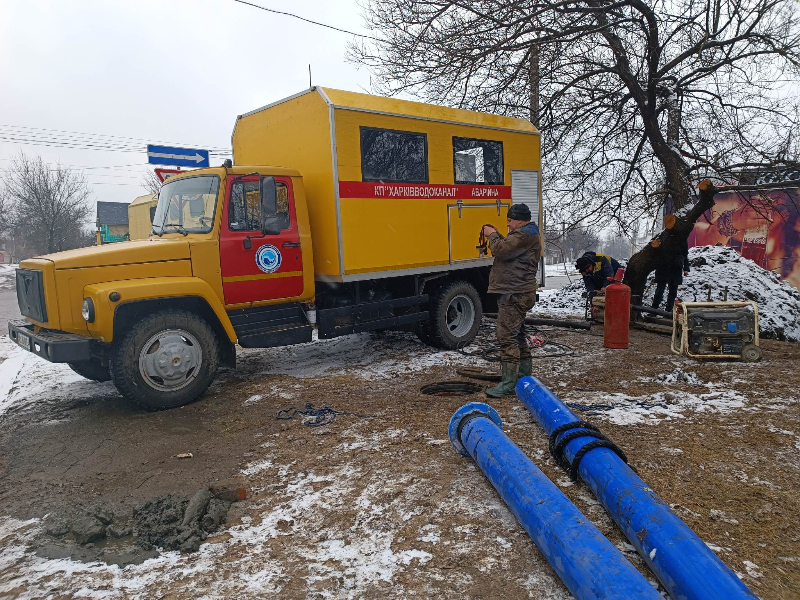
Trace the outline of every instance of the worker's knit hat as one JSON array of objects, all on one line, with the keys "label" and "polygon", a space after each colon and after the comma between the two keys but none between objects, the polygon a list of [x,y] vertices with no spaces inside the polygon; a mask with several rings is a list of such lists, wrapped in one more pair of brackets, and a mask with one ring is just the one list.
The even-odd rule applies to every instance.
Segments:
[{"label": "worker's knit hat", "polygon": [[525,204],[513,204],[508,208],[507,217],[509,219],[524,221],[531,221],[531,212],[529,207]]}]

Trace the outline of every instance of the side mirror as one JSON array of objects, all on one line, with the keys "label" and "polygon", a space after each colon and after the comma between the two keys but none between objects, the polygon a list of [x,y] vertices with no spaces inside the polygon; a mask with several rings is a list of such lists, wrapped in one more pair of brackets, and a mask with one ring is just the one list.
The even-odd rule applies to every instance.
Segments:
[{"label": "side mirror", "polygon": [[264,177],[261,179],[260,192],[261,214],[261,226],[262,234],[267,235],[274,235],[280,233],[280,228],[277,222],[276,211],[277,213],[277,189],[274,177]]},{"label": "side mirror", "polygon": [[267,216],[262,218],[262,235],[275,235],[279,234],[282,230],[281,225],[277,216],[271,215],[273,216]]}]

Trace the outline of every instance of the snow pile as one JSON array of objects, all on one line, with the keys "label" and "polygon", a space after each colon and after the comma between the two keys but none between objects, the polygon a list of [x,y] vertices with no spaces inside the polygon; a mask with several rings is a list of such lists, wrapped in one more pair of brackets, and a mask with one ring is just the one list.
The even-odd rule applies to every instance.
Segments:
[{"label": "snow pile", "polygon": [[17,265],[12,265],[0,264],[0,289],[15,289],[16,269]]},{"label": "snow pile", "polygon": [[[678,297],[687,301],[705,301],[708,296],[708,284],[712,285],[711,301],[722,301],[725,287],[728,287],[728,300],[735,301],[751,300],[756,303],[759,309],[760,333],[765,336],[800,342],[800,292],[787,282],[782,282],[776,273],[765,270],[749,259],[743,258],[732,248],[712,246],[690,248],[689,257],[691,269],[678,291]],[[646,304],[651,304],[655,286],[651,275],[646,293]]]},{"label": "snow pile", "polygon": [[[691,270],[678,290],[678,298],[687,301],[705,301],[708,296],[708,285],[712,286],[711,295],[712,301],[722,301],[725,287],[728,287],[728,301],[752,300],[758,305],[760,330],[763,336],[800,342],[800,292],[787,282],[782,282],[776,273],[765,270],[752,261],[741,257],[735,250],[727,247],[702,246],[690,249],[689,256]],[[534,307],[534,314],[579,317],[583,315],[586,299],[581,296],[585,290],[581,279],[559,290],[540,294],[540,300]],[[649,276],[643,304],[648,305],[652,303],[655,287],[654,273]]]}]

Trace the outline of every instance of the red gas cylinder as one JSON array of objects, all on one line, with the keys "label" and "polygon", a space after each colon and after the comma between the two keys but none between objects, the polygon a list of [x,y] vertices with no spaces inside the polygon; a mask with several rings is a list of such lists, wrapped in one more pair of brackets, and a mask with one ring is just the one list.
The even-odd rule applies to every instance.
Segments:
[{"label": "red gas cylinder", "polygon": [[624,349],[629,347],[629,335],[630,313],[631,291],[630,287],[621,283],[623,269],[619,269],[612,284],[608,285],[605,289],[604,339],[604,346],[608,348]]}]

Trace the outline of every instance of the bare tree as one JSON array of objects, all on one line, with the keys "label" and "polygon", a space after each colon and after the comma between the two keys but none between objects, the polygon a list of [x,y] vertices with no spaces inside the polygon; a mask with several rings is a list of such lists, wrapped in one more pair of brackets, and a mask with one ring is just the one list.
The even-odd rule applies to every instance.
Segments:
[{"label": "bare tree", "polygon": [[148,170],[143,176],[140,183],[142,188],[143,188],[147,194],[158,194],[163,184],[160,178],[156,175],[154,171]]},{"label": "bare tree", "polygon": [[90,222],[91,211],[89,203],[90,193],[83,175],[57,165],[52,167],[44,162],[40,157],[30,158],[20,152],[2,178],[2,189],[0,193],[0,212],[2,219],[0,226],[24,248],[26,254],[45,254],[89,245],[94,237],[86,230]]},{"label": "bare tree", "polygon": [[568,227],[566,222],[562,222],[553,225],[545,230],[545,250],[546,254],[553,257],[559,262],[571,262],[587,251],[596,250],[600,239],[597,230],[590,226],[584,226],[572,224]]},{"label": "bare tree", "polygon": [[[377,77],[376,91],[391,95],[409,93],[431,102],[522,117],[540,122],[543,142],[545,195],[548,206],[570,209],[572,222],[626,229],[643,218],[654,221],[666,203],[673,207],[682,221],[697,217],[713,204],[713,195],[703,194],[703,211],[689,210],[698,181],[707,177],[729,183],[740,169],[797,166],[800,155],[798,98],[790,85],[800,71],[800,32],[796,0],[653,0],[590,0],[566,3],[558,0],[368,0],[364,17],[376,40],[350,46],[351,59],[367,65]],[[667,262],[691,230],[694,221],[672,227],[631,259],[626,277],[636,296],[643,290],[648,272]]]}]

